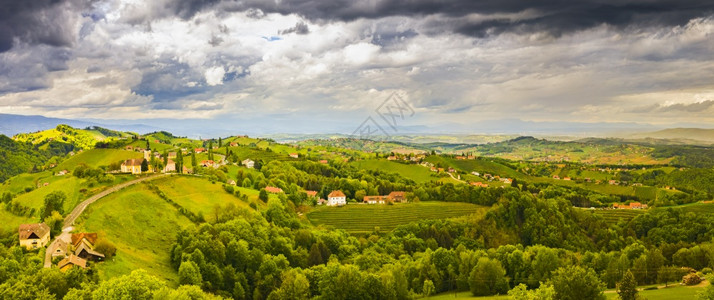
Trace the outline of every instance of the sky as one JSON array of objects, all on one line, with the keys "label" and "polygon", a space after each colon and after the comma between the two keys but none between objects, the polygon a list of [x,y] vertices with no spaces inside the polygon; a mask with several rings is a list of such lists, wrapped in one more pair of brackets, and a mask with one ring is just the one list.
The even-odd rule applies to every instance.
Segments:
[{"label": "sky", "polygon": [[97,120],[110,123],[122,121],[159,124],[191,118],[190,126],[210,126],[228,128],[270,128],[274,132],[353,132],[369,126],[388,133],[403,128],[433,128],[478,131],[478,124],[515,120],[523,122],[604,123],[635,123],[667,126],[681,124],[709,127],[714,123],[714,2],[683,0],[319,0],[32,0],[0,0],[0,113]]}]

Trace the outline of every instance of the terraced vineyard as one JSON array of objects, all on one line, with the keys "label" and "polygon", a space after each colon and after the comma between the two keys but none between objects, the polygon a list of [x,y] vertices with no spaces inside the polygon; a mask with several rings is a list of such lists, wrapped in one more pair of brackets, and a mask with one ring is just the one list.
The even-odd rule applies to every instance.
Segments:
[{"label": "terraced vineyard", "polygon": [[615,224],[621,219],[626,222],[641,214],[645,212],[644,210],[624,209],[609,209],[605,210],[594,210],[593,213],[597,214],[603,217],[605,221],[609,224]]},{"label": "terraced vineyard", "polygon": [[351,233],[358,233],[373,232],[376,226],[383,232],[392,230],[399,225],[426,219],[439,219],[462,216],[485,211],[487,207],[467,203],[445,202],[421,202],[417,203],[386,205],[375,205],[349,204],[343,207],[320,207],[307,214],[308,219],[315,225],[326,225],[345,230]]}]

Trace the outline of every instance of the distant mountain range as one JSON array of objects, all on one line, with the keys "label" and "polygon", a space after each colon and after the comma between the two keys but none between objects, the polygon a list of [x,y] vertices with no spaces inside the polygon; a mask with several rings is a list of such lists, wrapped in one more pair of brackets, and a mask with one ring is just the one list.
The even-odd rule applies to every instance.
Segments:
[{"label": "distant mountain range", "polygon": [[36,115],[32,116],[5,114],[0,114],[0,133],[9,137],[19,133],[27,133],[45,130],[53,128],[60,124],[65,124],[77,128],[85,128],[89,126],[97,126],[120,131],[128,131],[140,133],[146,133],[160,130],[160,128],[141,124],[123,125],[110,125],[94,122],[90,122],[77,120],[56,118],[50,118]]},{"label": "distant mountain range", "polygon": [[638,133],[630,135],[629,138],[644,138],[665,139],[683,142],[684,143],[696,143],[698,142],[708,144],[714,144],[714,129],[690,128],[671,128],[652,132]]}]

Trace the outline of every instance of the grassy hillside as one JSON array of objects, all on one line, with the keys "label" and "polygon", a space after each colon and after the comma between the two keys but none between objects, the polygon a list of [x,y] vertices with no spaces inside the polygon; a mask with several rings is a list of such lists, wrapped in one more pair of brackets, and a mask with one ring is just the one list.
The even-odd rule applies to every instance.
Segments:
[{"label": "grassy hillside", "polygon": [[58,165],[55,169],[60,170],[66,169],[71,171],[80,164],[83,163],[95,168],[101,166],[108,166],[109,164],[129,159],[142,158],[143,154],[139,152],[114,149],[92,149],[78,153]]},{"label": "grassy hillside", "polygon": [[406,178],[413,180],[418,183],[438,180],[440,178],[431,176],[433,173],[427,168],[419,165],[411,164],[406,164],[380,159],[370,159],[366,160],[358,161],[352,163],[355,167],[362,169],[374,170],[389,173],[397,173]]},{"label": "grassy hillside", "polygon": [[211,215],[217,205],[224,206],[229,203],[232,203],[239,207],[248,207],[250,202],[258,200],[258,191],[235,187],[238,190],[243,194],[249,194],[248,202],[243,201],[234,195],[229,194],[225,191],[220,183],[213,183],[203,178],[188,176],[177,176],[175,177],[158,179],[152,182],[154,184],[171,199],[183,207],[196,214],[202,213],[208,221],[213,220]]},{"label": "grassy hillside", "polygon": [[389,231],[400,225],[426,219],[439,219],[462,216],[478,212],[487,209],[484,207],[466,203],[426,202],[389,205],[374,205],[352,204],[341,207],[322,207],[316,208],[307,214],[308,219],[315,225],[324,225],[346,230],[351,233],[372,232],[377,226],[383,232]]},{"label": "grassy hillside", "polygon": [[20,142],[28,142],[34,144],[45,144],[51,141],[57,141],[74,145],[79,148],[88,149],[93,148],[97,141],[103,141],[108,138],[100,132],[95,130],[88,130],[78,129],[65,125],[59,125],[55,128],[33,133],[22,133],[14,136],[13,139]]},{"label": "grassy hillside", "polygon": [[117,256],[111,260],[96,265],[101,278],[105,279],[127,274],[133,270],[141,268],[146,270],[151,274],[173,283],[177,283],[177,273],[171,268],[169,255],[171,246],[175,239],[175,234],[180,228],[191,225],[191,221],[181,214],[172,206],[149,190],[145,184],[139,184],[110,195],[91,205],[82,217],[77,229],[92,232],[98,232],[117,246]]}]

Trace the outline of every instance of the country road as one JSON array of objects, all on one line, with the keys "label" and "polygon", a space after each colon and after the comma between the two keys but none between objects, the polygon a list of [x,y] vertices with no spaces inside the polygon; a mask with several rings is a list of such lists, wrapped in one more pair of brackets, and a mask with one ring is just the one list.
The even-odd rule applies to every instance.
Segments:
[{"label": "country road", "polygon": [[51,254],[56,250],[58,240],[63,240],[68,243],[72,242],[70,233],[73,229],[73,225],[76,220],[89,205],[110,194],[118,191],[126,187],[145,181],[150,180],[169,175],[170,174],[158,174],[133,180],[114,186],[91,197],[85,200],[76,206],[69,215],[66,216],[63,226],[62,232],[59,236],[55,237],[46,250],[44,264],[44,268],[51,268],[52,260]]}]

